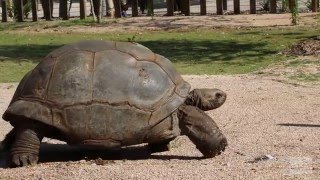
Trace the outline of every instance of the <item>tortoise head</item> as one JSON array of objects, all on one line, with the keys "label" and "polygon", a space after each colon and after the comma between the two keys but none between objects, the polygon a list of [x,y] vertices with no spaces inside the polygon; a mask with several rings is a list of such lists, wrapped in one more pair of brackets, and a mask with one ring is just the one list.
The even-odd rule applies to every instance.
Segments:
[{"label": "tortoise head", "polygon": [[206,111],[218,108],[219,107],[225,102],[227,96],[226,93],[218,89],[194,89],[194,90],[190,92],[185,102],[186,105],[190,105],[195,106],[205,111]]}]

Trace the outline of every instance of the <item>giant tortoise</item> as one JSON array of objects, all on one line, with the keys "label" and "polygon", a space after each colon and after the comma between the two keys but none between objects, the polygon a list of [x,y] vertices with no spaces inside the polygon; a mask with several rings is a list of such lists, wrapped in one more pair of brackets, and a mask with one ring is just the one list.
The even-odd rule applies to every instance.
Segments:
[{"label": "giant tortoise", "polygon": [[82,41],[77,43],[63,46],[48,54],[33,70],[26,74],[18,86],[9,106],[3,115],[3,119],[10,122],[14,128],[7,134],[1,145],[8,150],[8,161],[12,167],[29,165],[38,163],[40,144],[43,138],[47,137],[62,140],[71,145],[81,145],[100,148],[116,148],[143,143],[148,143],[148,147],[151,153],[169,150],[168,143],[179,135],[187,135],[206,159],[222,153],[227,145],[227,140],[215,122],[204,111],[211,110],[219,107],[226,101],[226,95],[223,91],[216,89],[195,89],[190,92],[190,86],[177,72],[169,60],[153,52],[140,44],[128,42],[100,41]]}]

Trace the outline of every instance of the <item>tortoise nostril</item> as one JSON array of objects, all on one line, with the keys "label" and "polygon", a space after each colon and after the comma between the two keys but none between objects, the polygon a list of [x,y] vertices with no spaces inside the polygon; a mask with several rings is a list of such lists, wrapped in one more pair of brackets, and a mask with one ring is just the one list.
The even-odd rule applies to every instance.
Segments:
[{"label": "tortoise nostril", "polygon": [[217,98],[221,98],[223,95],[220,93],[216,93],[215,96]]}]

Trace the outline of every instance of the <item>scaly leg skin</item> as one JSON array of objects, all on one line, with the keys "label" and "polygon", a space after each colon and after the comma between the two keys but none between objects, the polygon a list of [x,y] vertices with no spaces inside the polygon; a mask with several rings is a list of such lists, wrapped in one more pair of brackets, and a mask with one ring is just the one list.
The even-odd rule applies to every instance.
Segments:
[{"label": "scaly leg skin", "polygon": [[40,144],[42,140],[43,136],[37,129],[39,128],[34,127],[28,128],[26,127],[14,127],[17,128],[16,131],[15,141],[14,141],[10,151],[10,155],[8,161],[9,166],[12,167],[17,167],[22,166],[33,165],[37,164],[39,158],[39,154]]},{"label": "scaly leg skin", "polygon": [[204,156],[204,158],[210,158],[220,154],[224,151],[226,146],[227,146],[227,142],[226,138],[211,117],[207,115],[204,111],[194,106],[182,105],[179,109],[179,113],[180,127],[183,134],[188,136],[191,141],[195,144],[197,148]]},{"label": "scaly leg skin", "polygon": [[148,149],[150,153],[154,153],[161,152],[169,151],[170,149],[170,142],[176,138],[172,138],[161,142],[151,143],[148,144]]}]

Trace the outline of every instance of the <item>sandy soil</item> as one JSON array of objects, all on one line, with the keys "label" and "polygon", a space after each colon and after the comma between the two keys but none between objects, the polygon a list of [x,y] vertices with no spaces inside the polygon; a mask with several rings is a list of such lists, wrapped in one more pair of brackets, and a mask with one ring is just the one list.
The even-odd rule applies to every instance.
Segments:
[{"label": "sandy soil", "polygon": [[[235,76],[183,76],[187,81],[191,83],[193,87],[217,87],[227,92],[228,98],[225,104],[218,109],[207,113],[217,122],[227,137],[230,145],[223,154],[211,159],[200,159],[201,155],[186,137],[180,137],[170,152],[158,153],[148,156],[144,146],[137,146],[114,152],[104,152],[100,153],[90,150],[70,148],[64,144],[51,145],[59,142],[48,139],[44,140],[48,143],[42,146],[41,163],[33,167],[9,169],[4,168],[4,158],[1,158],[0,179],[128,179],[318,179],[320,175],[320,125],[319,121],[320,113],[320,85],[302,85],[286,83],[277,80],[273,77],[250,75],[239,75]],[[0,84],[0,116],[6,108],[13,94],[17,84]],[[6,121],[0,121],[0,139],[12,128]],[[85,158],[92,155],[103,159],[92,160]]]}]

